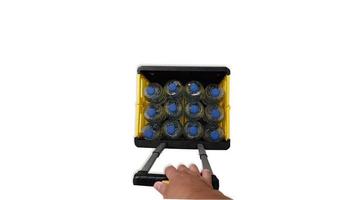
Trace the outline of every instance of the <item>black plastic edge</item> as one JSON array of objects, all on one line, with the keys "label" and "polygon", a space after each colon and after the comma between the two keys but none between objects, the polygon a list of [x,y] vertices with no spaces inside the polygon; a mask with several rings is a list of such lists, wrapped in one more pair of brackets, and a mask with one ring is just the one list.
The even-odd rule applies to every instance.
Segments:
[{"label": "black plastic edge", "polygon": [[181,71],[198,72],[202,71],[219,72],[223,72],[227,75],[230,75],[230,69],[224,66],[141,66],[137,68],[137,73],[140,74],[141,72],[158,71],[166,71],[164,72],[173,71]]},{"label": "black plastic edge", "polygon": [[[146,171],[139,171],[134,175],[133,179],[133,183],[134,185],[147,186],[153,186],[155,182],[159,181],[168,180],[168,178],[163,174],[153,174],[149,173]],[[218,190],[219,188],[219,179],[214,175],[212,175],[212,185],[214,189]]]},{"label": "black plastic edge", "polygon": [[168,180],[168,178],[163,174],[153,174],[149,173],[146,171],[139,171],[134,175],[133,179],[133,183],[134,185],[149,186],[153,186],[155,182],[159,181]]},{"label": "black plastic edge", "polygon": [[219,188],[220,183],[219,185],[219,179],[214,175],[212,175],[212,185],[214,189],[218,190]]},{"label": "black plastic edge", "polygon": [[151,148],[155,148],[161,143],[166,143],[166,147],[164,148],[179,149],[197,149],[197,144],[203,144],[205,149],[210,150],[225,150],[229,149],[230,145],[230,140],[217,142],[210,142],[199,140],[160,140],[150,141],[135,137],[134,142],[137,147]]}]

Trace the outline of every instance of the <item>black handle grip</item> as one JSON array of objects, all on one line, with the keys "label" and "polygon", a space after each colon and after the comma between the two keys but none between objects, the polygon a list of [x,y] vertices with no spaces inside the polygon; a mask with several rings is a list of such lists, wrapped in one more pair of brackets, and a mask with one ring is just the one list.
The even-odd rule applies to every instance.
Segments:
[{"label": "black handle grip", "polygon": [[[138,171],[134,176],[133,180],[133,184],[136,185],[149,186],[153,186],[156,181],[161,181],[168,180],[168,178],[163,174],[153,174],[149,173],[146,171]],[[214,175],[212,175],[212,185],[215,190],[219,189],[219,179]]]}]

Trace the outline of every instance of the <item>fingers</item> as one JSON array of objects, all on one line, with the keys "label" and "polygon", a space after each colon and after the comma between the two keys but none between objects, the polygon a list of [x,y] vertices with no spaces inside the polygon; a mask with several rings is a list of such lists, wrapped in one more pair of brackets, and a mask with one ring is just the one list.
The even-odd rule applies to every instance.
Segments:
[{"label": "fingers", "polygon": [[167,188],[167,184],[159,181],[157,181],[156,183],[155,181],[154,187],[157,191],[163,195],[165,194]]},{"label": "fingers", "polygon": [[196,174],[199,175],[200,174],[199,171],[198,167],[194,164],[191,164],[189,167],[190,171],[194,173],[192,174]]},{"label": "fingers", "polygon": [[179,171],[186,171],[189,169],[184,165],[179,165],[177,169]]},{"label": "fingers", "polygon": [[166,166],[165,173],[168,179],[171,179],[178,173],[176,168],[172,166],[168,166],[167,168]]},{"label": "fingers", "polygon": [[196,175],[200,175],[199,169],[198,168],[195,164],[191,164],[188,169],[185,165],[179,165],[176,170],[173,166],[171,166],[167,167],[166,170],[166,174],[168,177],[167,172],[169,173],[171,170],[173,173],[173,169],[171,168],[174,168],[174,172],[173,175],[175,175],[177,171],[181,172],[185,171],[183,172],[188,172],[188,173]]},{"label": "fingers", "polygon": [[209,184],[211,187],[212,183],[212,175],[211,171],[207,169],[203,169],[202,172],[202,176],[205,182]]}]

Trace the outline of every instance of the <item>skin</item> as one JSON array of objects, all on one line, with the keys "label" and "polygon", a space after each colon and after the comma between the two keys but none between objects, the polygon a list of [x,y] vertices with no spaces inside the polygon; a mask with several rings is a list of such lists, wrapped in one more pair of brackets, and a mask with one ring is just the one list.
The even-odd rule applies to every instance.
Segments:
[{"label": "skin", "polygon": [[163,182],[157,182],[154,184],[154,188],[163,195],[164,198],[171,199],[230,199],[225,196],[219,191],[213,189],[211,181],[211,176],[212,174],[209,170],[205,169],[200,173],[196,165],[192,164],[188,169],[185,165],[180,165],[176,168],[172,166],[168,166],[165,170],[165,173],[169,180],[169,183]]}]

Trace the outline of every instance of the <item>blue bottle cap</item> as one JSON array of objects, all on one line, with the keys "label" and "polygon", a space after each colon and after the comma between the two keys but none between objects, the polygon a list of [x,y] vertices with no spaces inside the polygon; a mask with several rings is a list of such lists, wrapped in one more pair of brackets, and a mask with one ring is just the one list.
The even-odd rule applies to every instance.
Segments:
[{"label": "blue bottle cap", "polygon": [[215,108],[211,110],[211,115],[213,119],[219,119],[221,114],[218,108]]},{"label": "blue bottle cap", "polygon": [[152,118],[155,117],[156,113],[156,109],[152,107],[151,107],[149,108],[148,108],[147,112],[148,116]]},{"label": "blue bottle cap", "polygon": [[210,91],[211,96],[214,97],[218,97],[220,94],[220,89],[218,88],[212,88]]},{"label": "blue bottle cap", "polygon": [[213,141],[218,141],[220,137],[220,135],[218,131],[216,130],[215,130],[210,133],[210,137],[212,140]]},{"label": "blue bottle cap", "polygon": [[189,109],[190,113],[195,114],[199,112],[200,110],[199,106],[196,104],[194,104],[190,106]]},{"label": "blue bottle cap", "polygon": [[168,110],[171,112],[176,112],[177,111],[177,107],[176,103],[170,103],[168,106]]},{"label": "blue bottle cap", "polygon": [[198,84],[193,82],[193,83],[190,84],[190,89],[192,93],[197,93],[199,90],[199,85]]},{"label": "blue bottle cap", "polygon": [[173,136],[176,130],[176,126],[175,128],[174,124],[170,123],[172,124],[168,124],[166,127],[166,131],[168,135]]},{"label": "blue bottle cap", "polygon": [[188,128],[188,134],[192,136],[197,136],[198,132],[198,127],[194,126],[192,126]]},{"label": "blue bottle cap", "polygon": [[155,88],[152,86],[148,86],[146,89],[146,93],[151,96],[152,94],[153,96],[155,92]]},{"label": "blue bottle cap", "polygon": [[149,139],[153,139],[154,134],[154,130],[152,128],[149,128],[145,129],[143,134],[144,136],[144,138]]},{"label": "blue bottle cap", "polygon": [[173,82],[169,83],[168,86],[169,92],[174,93],[175,91],[176,93],[178,88],[177,87],[177,83]]}]

